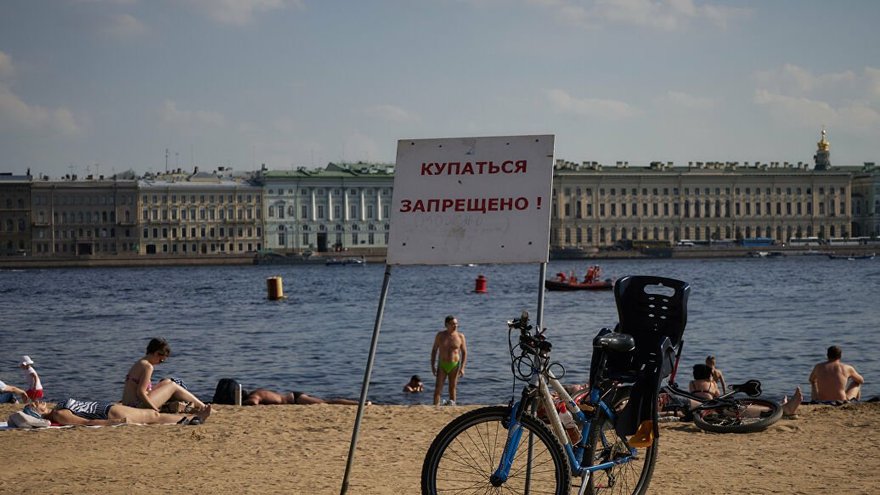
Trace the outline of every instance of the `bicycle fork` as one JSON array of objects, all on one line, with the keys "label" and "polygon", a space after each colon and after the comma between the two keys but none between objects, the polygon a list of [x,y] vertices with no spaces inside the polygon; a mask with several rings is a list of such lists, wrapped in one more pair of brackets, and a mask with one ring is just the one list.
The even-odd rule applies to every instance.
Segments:
[{"label": "bicycle fork", "polygon": [[500,487],[507,481],[515,455],[518,450],[521,439],[523,427],[520,421],[522,401],[512,404],[507,426],[508,432],[503,452],[499,462],[499,466],[490,477],[490,483],[495,487]]}]

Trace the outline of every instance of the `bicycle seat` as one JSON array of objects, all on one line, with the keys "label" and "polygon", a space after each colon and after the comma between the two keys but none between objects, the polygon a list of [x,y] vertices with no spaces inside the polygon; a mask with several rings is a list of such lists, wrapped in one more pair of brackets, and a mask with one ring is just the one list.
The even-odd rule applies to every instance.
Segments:
[{"label": "bicycle seat", "polygon": [[734,385],[730,385],[730,388],[735,392],[741,392],[746,394],[751,397],[756,397],[762,394],[762,390],[760,381],[756,380],[750,380],[742,384]]},{"label": "bicycle seat", "polygon": [[598,347],[604,349],[608,349],[619,352],[629,352],[635,349],[635,339],[630,335],[622,333],[607,333],[609,334],[600,335],[595,338],[593,343],[594,347]]},{"label": "bicycle seat", "polygon": [[678,280],[653,276],[627,276],[618,280],[614,288],[614,293],[618,311],[620,331],[634,336],[637,346],[641,347],[643,339],[656,344],[661,342],[663,337],[668,337],[674,347],[680,343],[687,321],[687,302],[690,290],[689,284]]}]

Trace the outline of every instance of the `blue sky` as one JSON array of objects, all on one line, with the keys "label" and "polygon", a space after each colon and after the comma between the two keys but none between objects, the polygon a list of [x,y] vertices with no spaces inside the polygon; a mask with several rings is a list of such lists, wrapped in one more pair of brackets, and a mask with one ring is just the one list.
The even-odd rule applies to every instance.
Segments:
[{"label": "blue sky", "polygon": [[270,168],[321,167],[332,161],[394,162],[397,139],[555,133],[557,158],[641,165],[654,161],[811,161],[822,126],[827,126],[833,165],[856,165],[880,159],[880,1],[521,0],[5,0],[0,3],[0,172],[47,174],[161,171],[168,166],[250,170],[264,163]]}]

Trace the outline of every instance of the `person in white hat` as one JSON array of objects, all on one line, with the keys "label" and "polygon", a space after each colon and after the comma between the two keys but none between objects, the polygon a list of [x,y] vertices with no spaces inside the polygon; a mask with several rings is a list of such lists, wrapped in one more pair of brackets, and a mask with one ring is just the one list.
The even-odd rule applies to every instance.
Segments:
[{"label": "person in white hat", "polygon": [[43,387],[39,375],[33,366],[34,362],[28,355],[23,355],[20,365],[26,376],[27,383],[29,384],[26,393],[32,401],[44,398]]}]

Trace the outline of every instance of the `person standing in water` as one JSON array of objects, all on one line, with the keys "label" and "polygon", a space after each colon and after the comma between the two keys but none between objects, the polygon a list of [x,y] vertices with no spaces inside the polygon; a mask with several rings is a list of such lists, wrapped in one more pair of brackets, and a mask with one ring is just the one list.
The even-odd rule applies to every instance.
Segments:
[{"label": "person standing in water", "polygon": [[436,334],[431,353],[431,365],[432,373],[436,376],[436,380],[433,401],[434,405],[439,405],[443,386],[447,376],[449,380],[448,388],[449,400],[444,402],[444,405],[454,405],[457,397],[457,383],[460,377],[464,376],[467,352],[465,335],[458,330],[458,321],[456,317],[450,315],[445,318],[445,329],[440,331]]}]

